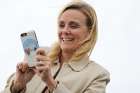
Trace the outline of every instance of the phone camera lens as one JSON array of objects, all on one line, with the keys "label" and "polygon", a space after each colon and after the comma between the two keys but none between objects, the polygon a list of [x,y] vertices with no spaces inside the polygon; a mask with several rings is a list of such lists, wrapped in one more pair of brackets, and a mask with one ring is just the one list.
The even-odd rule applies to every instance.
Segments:
[{"label": "phone camera lens", "polygon": [[23,37],[27,35],[27,33],[22,33],[21,36]]}]

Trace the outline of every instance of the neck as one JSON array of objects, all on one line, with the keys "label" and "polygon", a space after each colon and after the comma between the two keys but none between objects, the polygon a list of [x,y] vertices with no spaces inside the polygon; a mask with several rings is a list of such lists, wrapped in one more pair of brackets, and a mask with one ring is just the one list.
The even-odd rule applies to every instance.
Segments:
[{"label": "neck", "polygon": [[69,51],[65,52],[67,51],[62,51],[62,55],[61,60],[63,62],[68,62],[71,58],[73,54],[73,52],[67,52]]}]

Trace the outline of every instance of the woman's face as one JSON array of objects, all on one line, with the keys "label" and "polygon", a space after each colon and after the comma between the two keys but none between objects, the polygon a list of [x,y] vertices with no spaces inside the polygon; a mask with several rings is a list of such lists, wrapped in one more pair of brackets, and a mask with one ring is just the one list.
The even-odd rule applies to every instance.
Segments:
[{"label": "woman's face", "polygon": [[58,32],[60,44],[60,46],[63,52],[64,51],[68,51],[72,52],[76,50],[79,46],[80,48],[80,43],[86,38],[89,33],[88,28],[86,24],[86,16],[80,11],[73,9],[69,9],[67,10],[63,13],[60,16],[58,22]]}]

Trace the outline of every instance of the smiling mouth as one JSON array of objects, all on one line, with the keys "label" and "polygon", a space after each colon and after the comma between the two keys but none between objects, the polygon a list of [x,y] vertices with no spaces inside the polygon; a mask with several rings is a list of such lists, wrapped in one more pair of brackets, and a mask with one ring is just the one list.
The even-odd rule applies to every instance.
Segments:
[{"label": "smiling mouth", "polygon": [[75,39],[69,38],[62,38],[61,40],[64,42],[70,42],[74,40]]}]

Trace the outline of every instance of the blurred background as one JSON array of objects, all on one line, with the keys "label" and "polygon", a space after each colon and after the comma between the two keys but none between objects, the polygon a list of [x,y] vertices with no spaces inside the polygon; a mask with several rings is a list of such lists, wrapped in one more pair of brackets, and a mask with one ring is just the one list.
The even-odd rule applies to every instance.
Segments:
[{"label": "blurred background", "polygon": [[[139,58],[140,52],[140,27],[140,14],[139,7],[140,1],[138,0],[84,0],[88,3],[95,8],[96,12],[97,12],[99,32],[98,40],[95,48],[90,58],[95,61],[104,67],[110,72],[111,76],[111,80],[107,87],[107,93],[140,93],[139,87],[140,83],[140,56]],[[34,29],[36,32],[40,47],[41,46],[51,46],[52,43],[57,40],[57,17],[64,4],[65,5],[72,0],[13,0],[0,0],[0,91],[3,89],[9,76],[15,71],[16,65],[18,62],[22,61],[24,54],[20,38],[20,33],[28,31]]]}]

